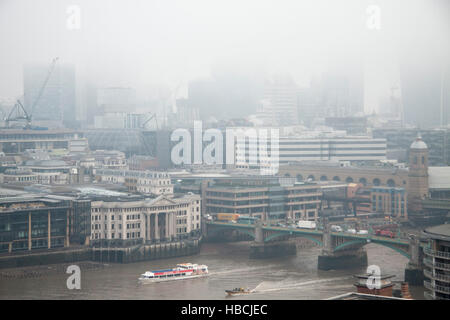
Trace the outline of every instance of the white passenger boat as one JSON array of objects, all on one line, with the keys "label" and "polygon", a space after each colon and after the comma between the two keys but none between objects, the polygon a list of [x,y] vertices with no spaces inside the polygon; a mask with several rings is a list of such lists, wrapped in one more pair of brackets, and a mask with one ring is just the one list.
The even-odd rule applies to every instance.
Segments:
[{"label": "white passenger boat", "polygon": [[143,274],[138,279],[143,282],[158,282],[174,280],[188,279],[195,278],[204,277],[208,275],[208,267],[205,265],[201,265],[189,263],[184,263],[178,264],[175,268],[162,270],[148,271]]}]

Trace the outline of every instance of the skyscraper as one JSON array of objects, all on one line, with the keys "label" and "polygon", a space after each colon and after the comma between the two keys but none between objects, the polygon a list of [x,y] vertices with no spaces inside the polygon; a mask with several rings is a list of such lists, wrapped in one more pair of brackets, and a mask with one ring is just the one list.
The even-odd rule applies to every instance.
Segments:
[{"label": "skyscraper", "polygon": [[262,112],[268,117],[270,117],[274,125],[298,125],[297,86],[292,78],[287,75],[279,75],[270,80],[266,81],[264,89],[264,100]]},{"label": "skyscraper", "polygon": [[402,96],[404,108],[405,123],[423,128],[434,128],[440,126],[447,126],[450,122],[450,93],[450,71],[448,67],[440,66],[431,62],[428,62],[421,65],[412,63],[408,65],[403,65],[401,74]]},{"label": "skyscraper", "polygon": [[39,100],[32,109],[35,102],[43,85],[49,71],[49,66],[42,64],[34,64],[24,66],[24,101],[26,110],[32,114],[33,121],[54,121],[68,127],[76,127],[76,103],[75,80],[75,70],[73,65],[63,64],[57,64],[51,74]]}]

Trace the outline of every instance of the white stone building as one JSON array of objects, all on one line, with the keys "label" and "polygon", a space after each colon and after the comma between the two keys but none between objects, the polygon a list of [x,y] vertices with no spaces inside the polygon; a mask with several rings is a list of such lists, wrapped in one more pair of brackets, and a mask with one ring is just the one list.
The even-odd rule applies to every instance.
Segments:
[{"label": "white stone building", "polygon": [[146,194],[162,195],[163,194],[173,194],[173,186],[171,182],[169,174],[166,172],[144,171],[132,170],[121,170],[95,169],[95,176],[97,181],[102,182],[118,184],[123,184],[127,186],[130,192],[134,192]]},{"label": "white stone building", "polygon": [[152,241],[169,240],[186,237],[193,232],[200,232],[201,228],[201,196],[190,193],[180,197],[171,197],[162,195],[152,199],[136,199],[133,197],[120,197],[108,198],[101,200],[95,200],[91,202],[91,240],[107,239],[110,240],[114,239],[131,240],[141,239],[145,242]]}]

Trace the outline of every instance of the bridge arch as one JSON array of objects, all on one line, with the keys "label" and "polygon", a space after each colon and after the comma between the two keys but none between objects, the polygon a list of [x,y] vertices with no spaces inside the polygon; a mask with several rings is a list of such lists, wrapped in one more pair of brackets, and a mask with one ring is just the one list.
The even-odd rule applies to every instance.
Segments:
[{"label": "bridge arch", "polygon": [[228,230],[232,231],[236,231],[242,234],[248,235],[254,239],[255,239],[255,234],[251,231],[249,231],[253,229],[241,228],[236,228],[225,226],[213,226],[215,227],[209,230],[208,229],[208,233],[214,234],[219,232],[220,231]]},{"label": "bridge arch", "polygon": [[286,236],[287,235],[292,236],[309,239],[310,240],[314,242],[320,246],[323,246],[323,242],[309,235],[303,234],[298,234],[294,232],[288,232],[290,233],[284,232],[280,232],[278,233],[274,233],[270,235],[264,239],[264,242],[267,242],[282,236]]},{"label": "bridge arch", "polygon": [[357,244],[361,244],[361,246],[364,246],[371,243],[384,246],[389,248],[399,253],[409,259],[411,259],[410,253],[400,248],[388,243],[375,240],[371,239],[367,239],[371,241],[357,239],[355,240],[351,240],[343,243],[339,245],[334,248],[334,252],[342,250],[347,247],[353,245]]}]

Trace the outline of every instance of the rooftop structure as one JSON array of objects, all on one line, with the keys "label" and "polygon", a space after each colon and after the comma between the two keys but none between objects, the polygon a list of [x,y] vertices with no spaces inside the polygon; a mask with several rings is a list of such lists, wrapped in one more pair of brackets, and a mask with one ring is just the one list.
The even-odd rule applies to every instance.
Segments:
[{"label": "rooftop structure", "polygon": [[28,149],[65,149],[69,150],[71,140],[72,141],[76,141],[84,138],[80,132],[67,129],[36,130],[31,129],[0,129],[0,152],[3,152],[7,154],[15,154],[20,153]]}]

